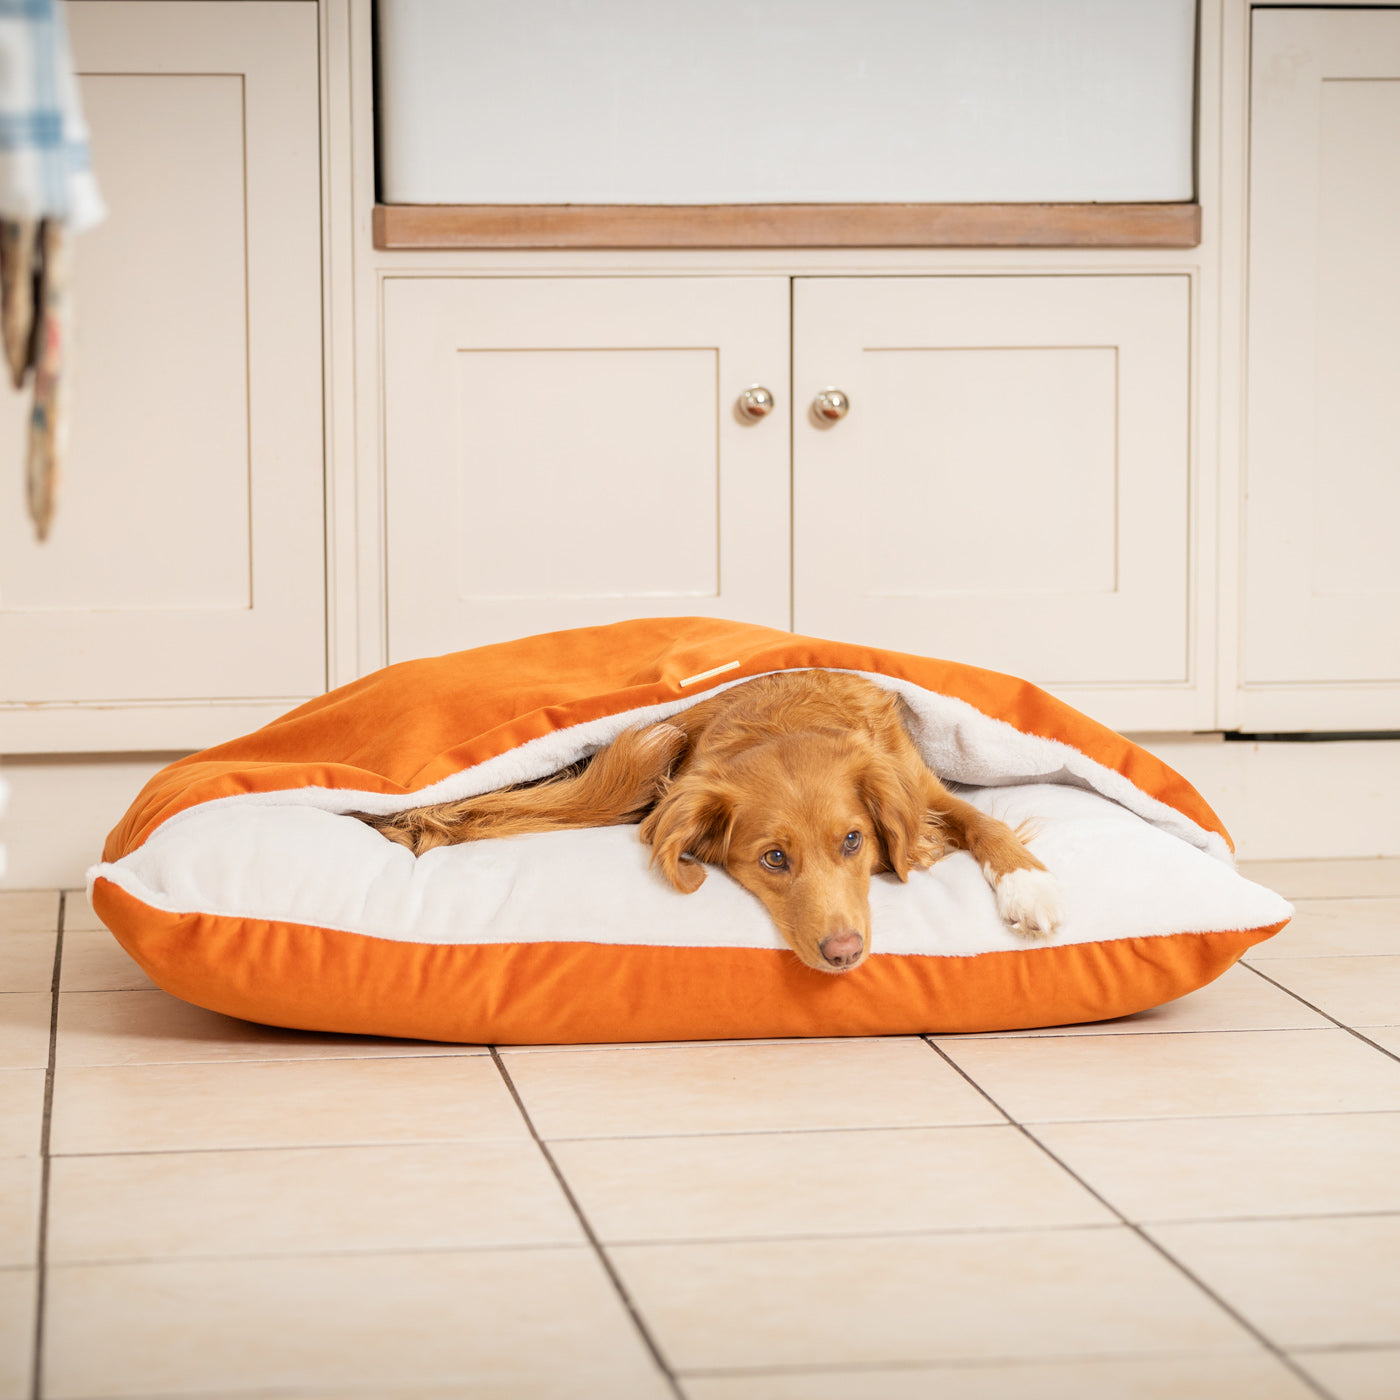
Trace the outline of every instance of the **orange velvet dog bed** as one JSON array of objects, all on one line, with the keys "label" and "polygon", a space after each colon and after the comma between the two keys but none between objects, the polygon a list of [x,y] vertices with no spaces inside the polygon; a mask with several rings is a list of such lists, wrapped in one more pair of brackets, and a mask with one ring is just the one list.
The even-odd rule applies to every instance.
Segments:
[{"label": "orange velvet dog bed", "polygon": [[[1288,920],[1288,904],[1235,872],[1227,833],[1200,795],[1158,759],[1024,681],[966,666],[707,619],[656,619],[543,636],[390,667],[311,702],[253,734],[173,764],[151,780],[112,835],[88,882],[94,909],[157,984],[185,1000],[238,1017],[289,1027],[470,1042],[537,1043],[974,1031],[1100,1020],[1150,1007],[1206,984]],[[872,958],[850,976],[828,977],[802,966],[781,942],[759,902],[718,871],[692,895],[677,894],[654,870],[633,826],[562,832],[443,848],[418,858],[345,813],[382,812],[460,798],[553,772],[602,746],[623,729],[669,716],[722,687],[765,673],[817,667],[855,671],[903,694],[918,721],[915,737],[936,773],[1010,824],[1034,823],[1034,849],[1063,885],[1066,919],[1053,942],[1029,945],[1000,924],[991,891],[969,855],[958,851],[902,884],[890,875],[872,881]]]}]

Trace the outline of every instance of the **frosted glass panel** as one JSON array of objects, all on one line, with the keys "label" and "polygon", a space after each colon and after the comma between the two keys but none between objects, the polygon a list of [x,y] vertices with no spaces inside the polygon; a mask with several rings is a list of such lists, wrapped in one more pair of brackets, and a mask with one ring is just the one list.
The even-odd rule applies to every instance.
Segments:
[{"label": "frosted glass panel", "polygon": [[377,29],[382,200],[393,203],[669,204],[775,202],[1164,201],[1191,199],[1195,0],[843,0],[714,0],[688,4],[635,0],[378,0]]}]

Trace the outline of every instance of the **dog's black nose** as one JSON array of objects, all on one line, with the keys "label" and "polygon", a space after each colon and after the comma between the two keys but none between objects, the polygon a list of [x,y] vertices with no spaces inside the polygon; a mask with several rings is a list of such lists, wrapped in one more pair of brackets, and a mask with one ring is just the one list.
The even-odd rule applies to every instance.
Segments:
[{"label": "dog's black nose", "polygon": [[826,962],[835,967],[849,967],[859,959],[863,950],[863,938],[859,933],[849,930],[829,936],[820,943],[820,951]]}]

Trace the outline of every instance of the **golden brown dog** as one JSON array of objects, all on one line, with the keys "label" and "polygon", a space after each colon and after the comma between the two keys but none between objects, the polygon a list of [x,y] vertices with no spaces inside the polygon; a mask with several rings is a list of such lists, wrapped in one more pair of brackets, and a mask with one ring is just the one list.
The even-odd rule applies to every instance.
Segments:
[{"label": "golden brown dog", "polygon": [[539,831],[640,822],[640,838],[653,849],[653,861],[677,890],[693,893],[707,876],[703,863],[719,864],[765,905],[784,939],[807,966],[828,973],[850,972],[870,951],[869,885],[871,874],[890,871],[903,880],[954,848],[969,850],[994,888],[999,914],[1014,930],[1035,938],[1051,936],[1060,921],[1058,886],[1014,830],[949,792],[923,761],[904,723],[901,698],[857,676],[817,670],[774,674],[739,684],[661,723],[625,732],[591,759],[549,779],[451,803],[362,820],[419,854],[441,845]]}]

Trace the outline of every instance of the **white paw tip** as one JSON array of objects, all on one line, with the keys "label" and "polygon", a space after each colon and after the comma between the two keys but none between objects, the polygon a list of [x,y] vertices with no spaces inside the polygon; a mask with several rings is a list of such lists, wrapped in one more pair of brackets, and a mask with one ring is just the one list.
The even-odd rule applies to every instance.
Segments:
[{"label": "white paw tip", "polygon": [[1048,871],[1030,868],[1013,870],[1000,878],[995,887],[997,907],[1002,920],[1016,932],[1028,937],[1045,939],[1053,936],[1063,919],[1062,898],[1058,882]]}]

